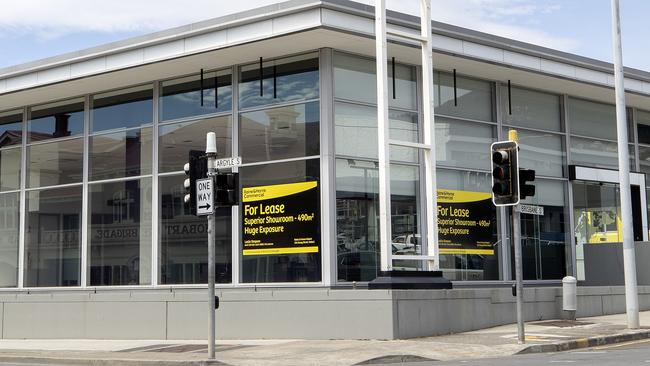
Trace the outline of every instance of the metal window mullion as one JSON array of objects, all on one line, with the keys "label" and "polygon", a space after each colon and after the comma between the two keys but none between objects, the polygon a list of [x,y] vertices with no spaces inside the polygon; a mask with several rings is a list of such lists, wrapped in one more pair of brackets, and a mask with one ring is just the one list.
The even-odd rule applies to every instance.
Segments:
[{"label": "metal window mullion", "polygon": [[[567,184],[567,203],[564,210],[568,210],[569,226],[566,235],[568,237],[568,241],[570,245],[570,257],[567,261],[570,267],[566,272],[577,278],[577,268],[576,245],[575,236],[573,233],[575,226],[573,190],[573,186],[570,181]],[[568,117],[568,106],[569,98],[568,94],[564,94],[562,101],[562,119],[564,124],[565,136],[566,175],[568,178],[568,166],[571,161],[570,141],[571,137],[570,130],[570,121]]]},{"label": "metal window mullion", "polygon": [[[239,206],[233,206],[231,210],[231,269],[232,267],[231,280],[232,284],[236,287],[240,286],[242,273],[241,269],[242,263],[240,253],[240,245],[242,237],[240,230],[240,223]],[[231,104],[231,129],[232,133],[231,146],[232,156],[240,156],[239,151],[240,134],[239,121],[239,67],[235,65],[231,70],[232,99]],[[232,169],[233,172],[239,172],[240,167],[237,166]]]},{"label": "metal window mullion", "polygon": [[336,187],[334,131],[333,104],[333,61],[332,50],[328,48],[320,49],[319,66],[320,82],[320,187],[321,201],[320,205],[321,213],[321,241],[322,281],[325,286],[332,286],[337,280],[336,213]]},{"label": "metal window mullion", "polygon": [[389,136],[389,119],[387,86],[387,50],[386,27],[386,0],[377,0],[375,4],[375,33],[376,71],[377,105],[378,144],[379,200],[380,244],[380,262],[382,271],[388,271],[392,269],[391,253],[392,255],[391,244],[392,239],[391,230],[390,171],[389,148],[388,142]]},{"label": "metal window mullion", "polygon": [[25,288],[25,270],[26,266],[25,259],[26,231],[27,210],[26,201],[27,195],[25,190],[26,186],[27,171],[27,152],[26,147],[28,128],[28,107],[23,108],[21,148],[20,175],[19,211],[19,220],[18,265],[18,269],[17,288]]},{"label": "metal window mullion", "polygon": [[161,227],[160,222],[161,218],[160,213],[160,202],[158,172],[159,168],[159,156],[158,151],[159,137],[160,103],[160,82],[154,82],[153,87],[153,111],[152,152],[151,191],[151,213],[152,217],[151,224],[151,261],[150,284],[155,287],[160,283],[159,274],[159,269],[160,261],[159,257],[160,249],[160,245],[159,240]]},{"label": "metal window mullion", "polygon": [[638,140],[637,117],[637,109],[635,108],[631,108],[632,119],[633,139],[634,152],[635,156],[635,169],[638,173],[640,170],[640,162],[639,151]]},{"label": "metal window mullion", "polygon": [[436,170],[435,142],[434,109],[434,97],[433,50],[431,20],[431,0],[420,0],[421,36],[425,41],[421,43],[422,85],[422,109],[423,115],[422,124],[423,136],[422,143],[433,148],[423,149],[425,172],[425,197],[427,218],[426,222],[427,244],[428,265],[428,270],[438,270],[440,266],[437,221],[437,193]]},{"label": "metal window mullion", "polygon": [[[509,226],[509,216],[507,208],[502,206],[497,208],[498,222],[498,240],[501,248],[500,253],[501,263],[499,264],[500,274],[500,279],[503,281],[508,281],[512,280],[511,258],[511,254],[510,250],[511,246]],[[503,111],[501,97],[501,83],[497,82],[495,86],[494,107],[494,112],[496,116],[497,124],[497,141],[501,141],[504,139],[503,132]],[[491,174],[491,172],[487,172],[487,174]]]},{"label": "metal window mullion", "polygon": [[88,248],[90,244],[89,242],[88,227],[90,211],[90,202],[88,181],[89,173],[89,134],[91,122],[90,120],[91,98],[87,94],[84,99],[84,118],[83,141],[82,194],[82,207],[81,240],[81,257],[80,264],[81,268],[80,277],[80,281],[81,287],[87,287],[89,283],[90,263],[88,256],[89,251]]}]

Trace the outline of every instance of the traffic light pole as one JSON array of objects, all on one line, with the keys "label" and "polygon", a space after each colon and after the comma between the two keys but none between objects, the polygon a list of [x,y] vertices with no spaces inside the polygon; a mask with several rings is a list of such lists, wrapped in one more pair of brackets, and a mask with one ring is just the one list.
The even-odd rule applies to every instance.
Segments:
[{"label": "traffic light pole", "polygon": [[524,321],[523,314],[523,304],[524,300],[523,283],[522,255],[521,240],[520,213],[517,205],[512,206],[512,240],[514,247],[516,287],[516,307],[517,319],[518,339],[518,343],[521,344],[525,343]]},{"label": "traffic light pole", "polygon": [[[208,310],[208,347],[209,359],[215,359],[215,338],[216,322],[215,318],[216,314],[215,303],[215,238],[216,240],[215,228],[216,224],[215,213],[208,215]],[[210,131],[207,135],[206,153],[208,161],[208,177],[212,178],[214,183],[214,177],[217,172],[213,165],[216,158],[216,134]]]}]

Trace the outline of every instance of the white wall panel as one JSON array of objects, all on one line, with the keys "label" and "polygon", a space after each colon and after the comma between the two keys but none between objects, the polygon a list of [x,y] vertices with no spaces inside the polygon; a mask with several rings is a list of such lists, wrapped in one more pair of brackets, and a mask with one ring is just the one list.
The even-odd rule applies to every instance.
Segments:
[{"label": "white wall panel", "polygon": [[142,48],[111,55],[106,57],[106,69],[114,69],[136,65],[141,64],[144,58],[144,53]]},{"label": "white wall panel", "polygon": [[471,42],[463,41],[463,50],[466,55],[488,60],[502,62],[504,61],[504,54],[502,49],[497,48],[483,45]]},{"label": "white wall panel", "polygon": [[601,84],[607,85],[607,80],[608,74],[603,72],[588,69],[580,67],[575,67],[575,74],[576,78],[586,81]]},{"label": "white wall panel", "polygon": [[184,52],[184,40],[180,40],[172,41],[144,48],[143,58],[145,62],[156,60],[176,57],[182,55]]},{"label": "white wall panel", "polygon": [[372,19],[364,18],[360,18],[353,15],[338,12],[326,9],[322,9],[322,21],[323,25],[338,27],[344,29],[356,31],[368,34],[374,34],[374,22]]},{"label": "white wall panel", "polygon": [[320,13],[319,9],[312,9],[310,11],[283,16],[276,18],[272,20],[272,33],[277,35],[278,34],[285,33],[301,29],[313,27],[320,25]]},{"label": "white wall panel", "polygon": [[515,66],[533,69],[538,71],[541,70],[541,58],[513,52],[505,50],[504,53],[504,62]]},{"label": "white wall panel", "polygon": [[266,21],[258,22],[235,27],[227,30],[227,41],[229,44],[243,42],[255,39],[262,37],[271,37],[273,28],[271,19]]},{"label": "white wall panel", "polygon": [[37,72],[37,81],[39,84],[43,84],[66,80],[70,78],[70,65],[66,65],[58,67],[49,69]]},{"label": "white wall panel", "polygon": [[28,88],[33,86],[37,84],[37,73],[29,73],[22,75],[6,79],[6,89],[7,91],[19,89]]},{"label": "white wall panel", "polygon": [[106,70],[106,57],[99,57],[96,58],[72,64],[71,67],[70,74],[72,78],[91,74],[100,73]]},{"label": "white wall panel", "polygon": [[217,48],[226,44],[227,42],[227,30],[220,30],[186,38],[185,41],[185,52],[188,53],[204,50],[212,49]]},{"label": "white wall panel", "polygon": [[574,66],[561,63],[541,58],[541,70],[553,74],[560,75],[572,78],[575,78],[575,68]]},{"label": "white wall panel", "polygon": [[463,53],[463,43],[461,40],[445,36],[434,34],[432,40],[433,48],[447,51],[459,54]]}]

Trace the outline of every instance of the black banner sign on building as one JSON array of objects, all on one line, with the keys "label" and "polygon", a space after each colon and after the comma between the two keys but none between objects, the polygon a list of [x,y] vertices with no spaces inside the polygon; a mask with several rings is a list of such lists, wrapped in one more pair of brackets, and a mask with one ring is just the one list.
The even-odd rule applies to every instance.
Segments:
[{"label": "black banner sign on building", "polygon": [[318,208],[319,202],[318,185],[316,181],[253,187],[246,187],[242,189],[243,256],[309,253],[318,253],[320,246],[319,215]]},{"label": "black banner sign on building", "polygon": [[470,254],[493,255],[495,238],[494,233],[494,207],[491,201],[491,193],[439,189],[437,193],[438,203],[438,228],[439,254]]}]

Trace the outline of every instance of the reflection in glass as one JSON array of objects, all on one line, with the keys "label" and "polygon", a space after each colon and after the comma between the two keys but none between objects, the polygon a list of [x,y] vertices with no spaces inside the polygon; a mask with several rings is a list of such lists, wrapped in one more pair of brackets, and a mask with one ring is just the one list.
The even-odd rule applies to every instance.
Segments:
[{"label": "reflection in glass", "polygon": [[[358,101],[372,104],[376,104],[376,81],[375,70],[376,64],[374,60],[337,52],[334,57],[334,94],[336,98]],[[395,68],[396,77],[394,94],[393,90],[393,68],[389,60],[388,68],[389,106],[412,110],[417,110],[416,81],[416,75],[414,67],[396,63]]]},{"label": "reflection in glass", "polygon": [[0,191],[16,190],[20,188],[20,174],[21,148],[13,148],[11,149],[0,150]]},{"label": "reflection in glass", "polygon": [[[418,255],[426,252],[426,248],[422,248],[422,244],[419,218],[420,198],[419,189],[420,185],[419,178],[419,171],[417,166],[411,166],[391,164],[390,168],[391,182],[391,222],[392,244],[392,253],[398,255]],[[413,270],[420,268],[420,262],[402,262],[399,268]]]},{"label": "reflection in glass", "polygon": [[76,286],[80,285],[80,250],[81,230],[82,190],[81,186],[70,187],[27,192],[26,211],[25,264],[25,287]]},{"label": "reflection in glass", "polygon": [[88,230],[90,282],[90,286],[115,285],[134,285],[151,283],[151,224],[152,220],[151,179],[145,179],[97,184],[90,184],[89,191],[90,222]]},{"label": "reflection in glass", "polygon": [[448,166],[480,169],[483,170],[490,170],[491,163],[489,154],[491,142],[493,142],[496,131],[494,126],[487,124],[463,121],[440,117],[436,117],[435,121],[436,157],[438,164]]},{"label": "reflection in glass", "polygon": [[319,98],[319,61],[317,53],[310,54],[295,56],[269,61],[263,61],[262,76],[263,80],[262,93],[260,93],[260,63],[249,64],[241,67],[239,91],[239,108],[247,108],[297,100],[307,100]]},{"label": "reflection in glass", "polygon": [[291,106],[274,108],[240,114],[241,132],[241,154],[244,162],[255,162],[315,155],[319,155],[319,122],[320,118],[318,101]]},{"label": "reflection in glass", "polygon": [[[230,111],[232,106],[232,96],[231,75],[229,70],[214,72],[205,72],[203,84],[203,104],[201,107],[201,89],[200,74],[162,82],[161,89],[160,103],[161,119],[163,121],[226,111]],[[217,84],[218,98],[215,104],[215,78]]]},{"label": "reflection in glass", "polygon": [[38,141],[55,138],[77,135],[83,133],[84,117],[84,103],[83,98],[69,101],[54,103],[30,108],[30,119],[28,122],[28,142]]},{"label": "reflection in glass", "polygon": [[[185,193],[183,186],[184,175],[160,177],[160,212],[161,218],[160,241],[160,284],[186,284],[207,283],[207,222],[204,218],[191,215],[187,210],[183,202],[183,197]],[[216,261],[215,276],[217,283],[230,283],[232,275],[231,207],[216,209]]]},{"label": "reflection in glass", "polygon": [[[440,255],[440,267],[444,274],[445,278],[452,280],[499,280],[499,260],[501,253],[502,244],[499,245],[497,213],[496,208],[488,201],[489,208],[492,212],[493,233],[491,242],[498,244],[493,246],[494,250],[494,254],[490,255],[480,254],[448,254]],[[443,189],[472,192],[491,192],[491,174],[487,173],[438,169],[436,178],[438,189]]]},{"label": "reflection in glass", "polygon": [[89,180],[97,180],[151,174],[152,136],[152,128],[143,128],[93,136],[89,137],[89,166],[90,170],[89,175]]},{"label": "reflection in glass", "polygon": [[18,264],[19,224],[19,193],[0,194],[0,287],[17,287]]},{"label": "reflection in glass", "polygon": [[642,144],[650,144],[650,112],[642,111],[638,110],[636,114],[637,124],[638,143]]},{"label": "reflection in glass", "polygon": [[[336,102],[335,107],[335,131],[336,151],[337,155],[364,158],[377,159],[377,125],[376,108],[340,102]],[[416,113],[401,111],[389,110],[390,138],[403,141],[418,142],[418,117]],[[411,149],[398,146],[390,146],[390,161],[417,162],[417,154]]]},{"label": "reflection in glass", "polygon": [[92,132],[94,132],[111,129],[137,127],[141,125],[151,123],[153,118],[153,88],[149,85],[106,93],[93,96],[91,114]]},{"label": "reflection in glass", "polygon": [[14,145],[20,145],[22,142],[22,111],[14,111],[10,112],[0,113],[0,147],[4,147]]},{"label": "reflection in glass", "polygon": [[[540,132],[518,129],[519,142],[520,148],[519,157],[519,167],[527,169],[535,169],[537,176],[552,176],[563,177],[564,158],[565,156],[563,142],[564,136],[556,135],[550,133]],[[504,136],[507,136],[507,129],[504,129]]]},{"label": "reflection in glass", "polygon": [[[618,162],[617,143],[613,142],[587,139],[583,138],[571,137],[570,142],[571,159],[573,164],[593,167],[614,168],[618,168]],[[629,150],[630,166],[632,170],[636,170],[634,160],[634,148],[629,145]]]},{"label": "reflection in glass", "polygon": [[560,97],[557,95],[544,93],[523,88],[511,87],[510,100],[510,105],[512,113],[508,113],[508,89],[504,87],[501,90],[501,99],[505,113],[503,114],[505,119],[504,123],[515,126],[556,131],[561,131],[562,127],[560,103]]},{"label": "reflection in glass", "polygon": [[205,142],[207,132],[215,132],[217,137],[217,158],[231,157],[231,143],[232,135],[231,128],[232,124],[230,115],[187,122],[168,124],[159,127],[159,172],[182,171],[185,163],[187,163],[190,150],[196,150],[205,151]]},{"label": "reflection in glass", "polygon": [[[616,111],[615,106],[596,102],[572,98],[569,98],[568,109],[567,107],[570,130],[571,134],[613,140],[617,140],[616,119]],[[629,131],[634,131],[630,128]]]},{"label": "reflection in glass", "polygon": [[457,105],[455,105],[453,76],[451,74],[436,72],[434,78],[434,106],[436,115],[444,115],[484,121],[493,121],[492,100],[492,83],[488,82],[459,76],[457,76],[456,87]]},{"label": "reflection in glass", "polygon": [[[320,251],[316,253],[285,254],[271,255],[264,255],[242,256],[242,281],[246,283],[279,282],[316,282],[321,280],[321,258]],[[250,187],[310,181],[319,181],[320,171],[320,163],[319,159],[304,160],[244,167],[240,168],[240,179],[242,187]],[[315,202],[316,209],[320,212],[320,202]],[[316,221],[317,228],[320,232],[320,221]],[[243,223],[239,229],[243,231]]]},{"label": "reflection in glass", "polygon": [[83,150],[83,138],[78,138],[69,140],[33,145],[27,147],[27,183],[28,187],[39,187],[71,183],[82,182]]}]

